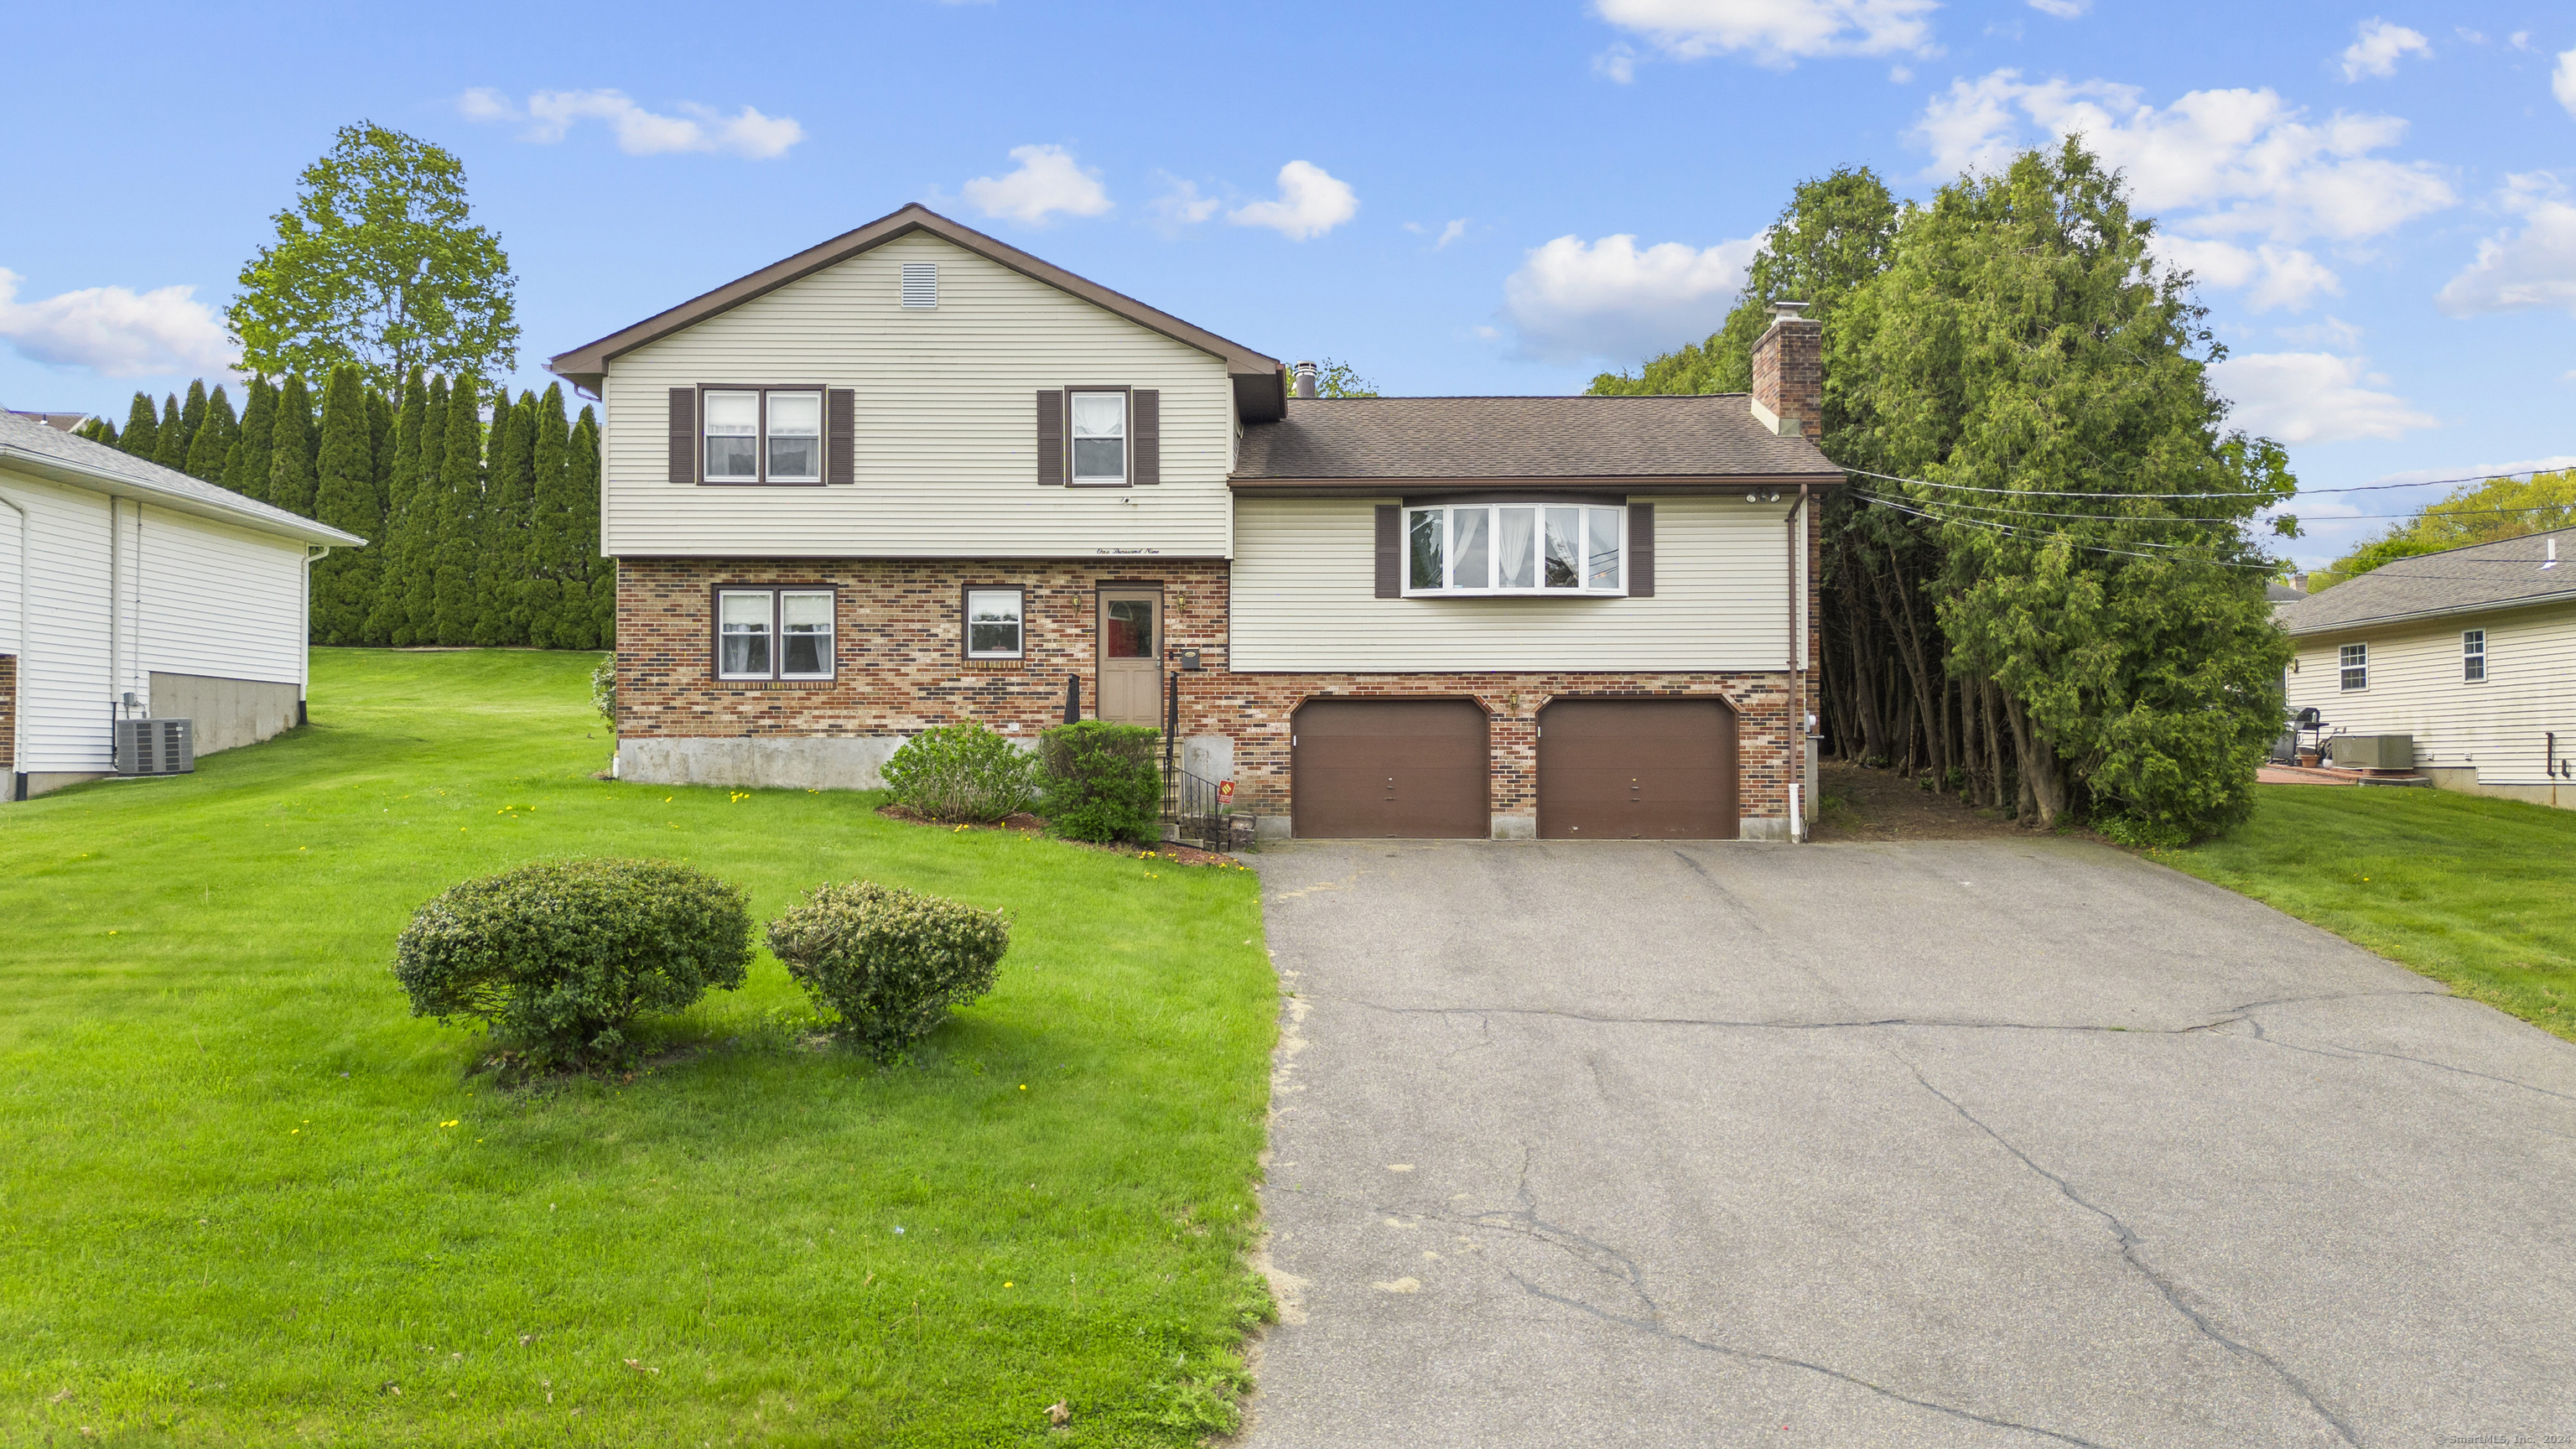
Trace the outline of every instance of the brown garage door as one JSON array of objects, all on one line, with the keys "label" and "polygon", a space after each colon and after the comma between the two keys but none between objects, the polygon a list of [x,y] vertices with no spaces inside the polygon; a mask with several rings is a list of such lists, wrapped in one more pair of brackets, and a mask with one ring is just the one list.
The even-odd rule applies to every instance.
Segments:
[{"label": "brown garage door", "polygon": [[1734,713],[1716,699],[1563,699],[1540,711],[1536,763],[1539,835],[1543,838],[1733,839],[1739,835],[1737,742]]},{"label": "brown garage door", "polygon": [[1309,701],[1296,712],[1292,725],[1292,810],[1294,835],[1301,837],[1486,837],[1490,832],[1488,726],[1484,710],[1472,701],[1336,699]]}]

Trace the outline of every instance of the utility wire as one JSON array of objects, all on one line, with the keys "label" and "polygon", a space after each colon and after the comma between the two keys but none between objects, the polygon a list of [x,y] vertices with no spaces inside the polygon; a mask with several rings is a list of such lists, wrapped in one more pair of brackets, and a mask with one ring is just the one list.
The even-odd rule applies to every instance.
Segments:
[{"label": "utility wire", "polygon": [[[2257,521],[2250,518],[2211,518],[2186,515],[2063,513],[2026,510],[2003,504],[1989,504],[1960,499],[1946,507],[2008,509],[2016,516],[2118,523],[2188,523],[2232,526]],[[2474,515],[2571,512],[2570,504],[2551,504],[2512,508],[2446,509],[2437,506],[2422,513],[2387,515],[2336,515],[2318,521],[2375,520],[2383,519],[2404,520],[2426,517],[2462,517]],[[2176,497],[2196,497],[2205,495],[2139,495],[2118,495],[2142,501]],[[1862,491],[1857,496],[1870,499],[1883,499],[1887,495]]]},{"label": "utility wire", "polygon": [[[1918,486],[1958,491],[2043,497],[2114,499],[2160,498],[2268,498],[2273,495],[2247,490],[2188,493],[2156,493],[2018,489],[1944,483],[1845,467],[1847,474]],[[2428,487],[2526,477],[2543,470],[2523,470],[2518,472],[2404,483],[2389,483],[2331,488],[2299,488],[2266,506],[2275,506],[2297,496]]]}]

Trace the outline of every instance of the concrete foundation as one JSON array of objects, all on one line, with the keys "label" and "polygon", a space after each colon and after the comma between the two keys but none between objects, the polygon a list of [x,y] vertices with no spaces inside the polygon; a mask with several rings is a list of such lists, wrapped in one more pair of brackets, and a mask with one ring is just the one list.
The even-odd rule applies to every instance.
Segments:
[{"label": "concrete foundation", "polygon": [[864,790],[883,789],[882,765],[906,742],[903,735],[859,737],[650,737],[621,739],[618,754],[618,778],[642,783]]},{"label": "concrete foundation", "polygon": [[1535,839],[1537,835],[1537,818],[1535,813],[1496,813],[1491,816],[1491,839],[1502,840]]},{"label": "concrete foundation", "polygon": [[29,772],[24,777],[26,795],[29,799],[61,789],[110,777],[106,773],[78,772]]},{"label": "concrete foundation", "polygon": [[1788,841],[1792,839],[1790,819],[1785,815],[1775,817],[1745,817],[1740,820],[1739,839],[1747,841]]},{"label": "concrete foundation", "polygon": [[1228,735],[1183,735],[1180,754],[1180,768],[1202,779],[1220,783],[1234,778],[1234,742]]},{"label": "concrete foundation", "polygon": [[300,692],[297,684],[154,672],[149,675],[151,715],[162,718],[184,718],[191,721],[195,755],[202,756],[267,740],[297,723]]},{"label": "concrete foundation", "polygon": [[2566,785],[2544,784],[2480,784],[2476,766],[2454,767],[2423,766],[2417,772],[2429,778],[2436,788],[2518,801],[2557,808],[2576,809],[2576,781]]}]

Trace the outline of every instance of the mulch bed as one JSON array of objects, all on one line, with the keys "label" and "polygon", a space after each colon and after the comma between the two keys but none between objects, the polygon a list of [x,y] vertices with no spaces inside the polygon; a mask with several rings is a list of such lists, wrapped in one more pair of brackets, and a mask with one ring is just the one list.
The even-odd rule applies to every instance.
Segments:
[{"label": "mulch bed", "polygon": [[[890,803],[876,807],[876,813],[899,822],[955,830],[1007,830],[1033,837],[1044,835],[1047,821],[1031,813],[1016,813],[999,822],[987,823],[941,821],[903,805]],[[1059,843],[1135,857],[1148,857],[1184,865],[1202,866],[1217,865],[1234,866],[1240,864],[1230,856],[1172,842],[1160,842],[1145,846],[1064,840]]]}]

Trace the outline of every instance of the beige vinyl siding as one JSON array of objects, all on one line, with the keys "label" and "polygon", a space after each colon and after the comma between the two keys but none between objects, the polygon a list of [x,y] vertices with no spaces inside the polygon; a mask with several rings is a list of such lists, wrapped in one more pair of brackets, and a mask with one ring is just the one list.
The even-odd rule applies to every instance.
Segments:
[{"label": "beige vinyl siding", "polygon": [[125,526],[134,533],[137,593],[133,601],[139,668],[147,674],[154,672],[300,685],[306,666],[304,544],[148,506]]},{"label": "beige vinyl siding", "polygon": [[1727,498],[1656,498],[1655,505],[1655,595],[1647,598],[1375,598],[1374,504],[1398,502],[1392,497],[1374,500],[1245,500],[1237,507],[1229,660],[1236,671],[1334,672],[1563,669],[1636,670],[1778,670],[1787,666],[1791,648],[1789,503],[1754,505]]},{"label": "beige vinyl siding", "polygon": [[[2564,784],[2545,776],[2546,732],[2557,733],[2561,760],[2576,750],[2576,606],[2564,605],[2417,621],[2300,637],[2287,691],[2291,708],[2316,707],[2332,733],[2410,735],[2418,767],[2477,768],[2480,786]],[[2487,679],[2479,684],[2462,680],[2462,632],[2476,627],[2487,631]],[[2339,646],[2368,643],[2368,687],[2354,692],[2340,689]]]},{"label": "beige vinyl siding", "polygon": [[[1234,422],[1231,387],[1223,361],[931,236],[916,234],[883,245],[614,360],[604,386],[606,422],[603,547],[608,555],[985,557],[1131,554],[1224,557],[1229,541],[1228,471]],[[676,485],[668,481],[668,389],[723,382],[836,386],[855,390],[855,486],[787,487]],[[1162,484],[1127,488],[1040,486],[1036,481],[1035,392],[1085,383],[1160,389]],[[899,268],[908,261],[939,265],[939,305],[933,310],[899,306]]]}]

